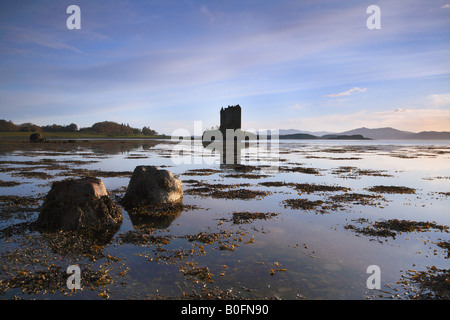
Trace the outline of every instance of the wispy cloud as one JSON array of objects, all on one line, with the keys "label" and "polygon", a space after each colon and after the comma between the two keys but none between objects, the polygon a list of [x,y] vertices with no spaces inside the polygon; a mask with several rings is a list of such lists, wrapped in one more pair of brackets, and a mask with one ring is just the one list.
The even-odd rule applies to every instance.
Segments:
[{"label": "wispy cloud", "polygon": [[209,22],[210,25],[214,23],[215,21],[215,17],[212,13],[206,6],[202,5],[200,9],[200,12],[206,16],[208,18]]},{"label": "wispy cloud", "polygon": [[445,4],[440,7],[442,9],[450,9],[450,4]]},{"label": "wispy cloud", "polygon": [[45,31],[41,31],[41,32],[27,28],[18,27],[14,26],[9,26],[5,28],[6,40],[10,43],[20,44],[24,45],[35,44],[45,48],[59,50],[67,50],[78,53],[82,53],[83,51],[62,41],[58,37],[55,33],[50,33]]},{"label": "wispy cloud", "polygon": [[356,93],[361,93],[366,91],[367,89],[368,88],[363,88],[355,87],[346,91],[334,94],[329,94],[325,96],[328,97],[333,97],[331,98],[338,97],[349,96]]},{"label": "wispy cloud", "polygon": [[450,110],[438,109],[436,108],[432,109],[424,108],[422,109],[403,109],[399,113],[399,109],[395,110],[379,111],[364,110],[353,113],[345,114],[332,114],[320,116],[306,117],[295,119],[289,119],[281,123],[277,124],[279,128],[285,129],[294,128],[310,131],[317,131],[324,130],[336,132],[342,132],[360,127],[376,128],[391,127],[401,130],[416,132],[425,131],[450,131]]},{"label": "wispy cloud", "polygon": [[431,106],[433,107],[437,107],[450,106],[450,93],[446,93],[448,94],[432,94],[428,96],[428,101],[429,101]]}]

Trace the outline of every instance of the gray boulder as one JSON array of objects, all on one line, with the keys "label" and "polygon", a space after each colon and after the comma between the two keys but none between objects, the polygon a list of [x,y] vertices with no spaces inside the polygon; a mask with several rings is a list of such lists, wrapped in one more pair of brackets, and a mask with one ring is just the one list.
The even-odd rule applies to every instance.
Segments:
[{"label": "gray boulder", "polygon": [[163,203],[175,203],[182,202],[183,196],[183,188],[181,180],[174,176],[170,171],[159,168],[155,166],[138,166],[135,169],[130,180],[126,193],[122,201],[123,207],[131,208]]},{"label": "gray boulder", "polygon": [[102,180],[91,177],[77,179],[70,179],[54,182],[43,203],[37,222],[39,228],[51,231],[58,230],[70,230],[103,229],[118,228],[123,221],[122,210],[109,197]]}]

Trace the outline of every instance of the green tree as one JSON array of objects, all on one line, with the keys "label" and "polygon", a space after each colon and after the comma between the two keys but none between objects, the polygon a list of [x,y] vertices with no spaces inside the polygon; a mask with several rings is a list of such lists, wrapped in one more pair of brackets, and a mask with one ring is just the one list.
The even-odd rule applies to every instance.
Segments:
[{"label": "green tree", "polygon": [[19,131],[19,127],[10,121],[5,121],[7,120],[0,119],[0,132],[15,132]]},{"label": "green tree", "polygon": [[78,131],[78,126],[74,123],[72,123],[66,127],[68,133],[69,132],[74,132]]},{"label": "green tree", "polygon": [[42,128],[32,123],[24,123],[19,125],[19,131],[24,132],[41,132],[42,130]]},{"label": "green tree", "polygon": [[150,136],[157,135],[157,132],[156,131],[149,128],[145,126],[144,126],[142,130],[143,135]]}]

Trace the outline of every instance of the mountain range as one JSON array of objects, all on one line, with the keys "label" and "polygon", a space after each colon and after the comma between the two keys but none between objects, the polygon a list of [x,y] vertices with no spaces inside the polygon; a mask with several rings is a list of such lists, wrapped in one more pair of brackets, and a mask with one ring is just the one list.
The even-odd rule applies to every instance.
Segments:
[{"label": "mountain range", "polygon": [[414,132],[398,130],[390,127],[372,129],[363,127],[339,133],[327,132],[323,131],[319,132],[312,132],[293,129],[280,129],[279,134],[280,138],[294,138],[294,135],[303,134],[305,139],[311,138],[314,139],[320,138],[327,139],[339,138],[339,136],[345,136],[352,137],[363,136],[361,137],[377,140],[446,140],[450,140],[450,132],[446,131],[441,132],[435,131],[424,131],[416,133]]}]

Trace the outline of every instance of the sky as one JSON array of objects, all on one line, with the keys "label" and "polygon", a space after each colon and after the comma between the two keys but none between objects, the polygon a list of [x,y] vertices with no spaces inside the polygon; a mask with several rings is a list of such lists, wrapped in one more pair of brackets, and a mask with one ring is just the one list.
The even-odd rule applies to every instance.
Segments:
[{"label": "sky", "polygon": [[[161,133],[169,134],[178,129],[194,130],[194,121],[202,121],[203,130],[219,125],[219,108],[238,104],[242,107],[242,129],[295,129],[314,132],[322,131],[341,132],[361,127],[375,128],[388,127],[409,131],[450,131],[450,0],[359,1],[239,0],[134,1],[54,0],[1,0],[0,5],[0,118],[17,123],[31,122],[40,125],[76,123],[80,127],[88,127],[97,122],[109,120],[139,128],[147,126]],[[80,7],[80,29],[69,29],[66,22],[74,17],[66,10],[71,4]],[[378,5],[379,16],[367,10],[370,5]],[[368,21],[379,22],[379,29],[368,28]]]}]

